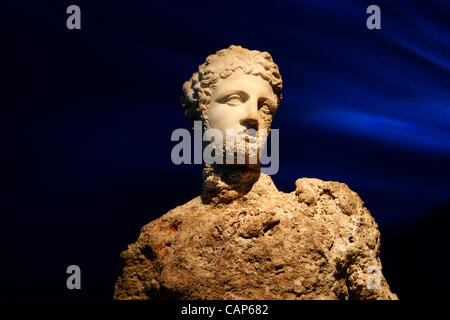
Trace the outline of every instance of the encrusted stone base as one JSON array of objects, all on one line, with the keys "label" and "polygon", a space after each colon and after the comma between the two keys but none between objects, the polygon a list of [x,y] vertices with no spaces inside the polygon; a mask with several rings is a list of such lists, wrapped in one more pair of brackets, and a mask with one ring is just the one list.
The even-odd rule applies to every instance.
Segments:
[{"label": "encrusted stone base", "polygon": [[262,174],[249,193],[229,203],[203,203],[200,196],[174,209],[143,227],[138,240],[121,254],[121,272],[115,287],[114,299],[397,299],[396,294],[392,293],[381,271],[381,264],[379,256],[380,236],[377,225],[370,213],[363,205],[363,201],[343,183],[304,178],[296,180],[296,190],[290,193],[279,192],[269,176]]}]

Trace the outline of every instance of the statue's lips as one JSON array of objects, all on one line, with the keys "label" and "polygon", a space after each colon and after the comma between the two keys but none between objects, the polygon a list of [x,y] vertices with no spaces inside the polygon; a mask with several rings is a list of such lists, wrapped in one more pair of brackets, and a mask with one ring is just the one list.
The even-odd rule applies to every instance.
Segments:
[{"label": "statue's lips", "polygon": [[237,131],[227,132],[227,136],[241,138],[241,137],[250,138],[256,139],[258,136],[258,132],[256,131],[250,132],[246,129],[242,129]]},{"label": "statue's lips", "polygon": [[241,129],[236,132],[239,134],[249,134],[247,133],[252,132],[256,134],[259,132],[257,131],[259,130],[253,129],[243,128],[245,129]]},{"label": "statue's lips", "polygon": [[245,157],[256,157],[258,160],[258,150],[260,149],[258,141],[259,140],[257,136],[248,134],[247,135],[246,130],[242,130],[239,134],[237,133],[232,136],[235,143],[230,144],[225,142],[225,149],[227,153],[231,152],[236,159],[240,155],[245,155]]}]

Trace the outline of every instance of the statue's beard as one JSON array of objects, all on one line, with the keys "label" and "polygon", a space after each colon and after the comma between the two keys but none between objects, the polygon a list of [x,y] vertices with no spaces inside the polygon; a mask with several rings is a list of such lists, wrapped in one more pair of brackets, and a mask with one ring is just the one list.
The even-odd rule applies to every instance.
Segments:
[{"label": "statue's beard", "polygon": [[227,203],[249,192],[252,187],[260,177],[261,169],[260,155],[267,139],[267,133],[262,130],[254,132],[243,130],[231,134],[224,135],[224,140],[220,141],[214,141],[215,147],[222,151],[215,159],[221,159],[221,163],[209,164],[205,164],[203,172],[202,199],[205,203],[215,201]]},{"label": "statue's beard", "polygon": [[222,147],[223,153],[221,158],[223,159],[222,164],[226,165],[243,166],[260,166],[260,156],[265,144],[267,140],[267,135],[259,131],[254,131],[240,130],[227,135],[225,135],[225,140]]}]

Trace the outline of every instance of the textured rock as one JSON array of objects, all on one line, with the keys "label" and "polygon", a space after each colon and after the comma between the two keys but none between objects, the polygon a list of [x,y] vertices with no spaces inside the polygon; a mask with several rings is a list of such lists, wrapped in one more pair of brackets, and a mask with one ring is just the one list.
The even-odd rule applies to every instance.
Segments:
[{"label": "textured rock", "polygon": [[[183,299],[396,299],[381,272],[381,264],[379,256],[380,236],[376,223],[357,194],[351,190],[343,183],[306,178],[299,179],[295,182],[296,190],[290,193],[279,192],[269,176],[262,174],[247,194],[229,203],[204,203],[200,196],[174,209],[143,227],[137,242],[130,245],[121,255],[121,272],[115,287],[114,299],[162,299],[166,298]],[[368,283],[377,267],[380,281],[379,288],[371,288]]]}]

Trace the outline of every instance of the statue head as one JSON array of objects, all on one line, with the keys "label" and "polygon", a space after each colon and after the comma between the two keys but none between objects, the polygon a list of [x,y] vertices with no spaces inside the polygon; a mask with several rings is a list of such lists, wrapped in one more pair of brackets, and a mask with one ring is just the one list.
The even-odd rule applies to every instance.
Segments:
[{"label": "statue head", "polygon": [[202,121],[204,129],[219,129],[225,138],[227,129],[244,132],[248,129],[270,129],[271,123],[281,101],[282,80],[277,66],[269,53],[246,49],[232,44],[229,48],[220,50],[206,58],[206,62],[199,66],[198,71],[193,74],[190,80],[185,82],[183,86],[184,97],[180,98],[186,115],[191,122]]},{"label": "statue head", "polygon": [[[232,44],[229,48],[221,50],[207,57],[206,60],[183,86],[183,96],[181,100],[186,115],[196,128],[196,121],[201,121],[205,133],[215,131],[214,138],[214,144],[219,148],[214,148],[214,152],[218,150],[227,150],[223,155],[215,153],[219,162],[206,162],[203,171],[202,200],[206,202],[216,201],[229,202],[249,192],[260,176],[261,154],[262,147],[267,138],[273,118],[281,102],[282,79],[277,66],[269,53],[246,49]],[[218,131],[222,139],[216,140]],[[203,144],[204,152],[209,147]],[[223,166],[222,158],[227,158]]]}]

